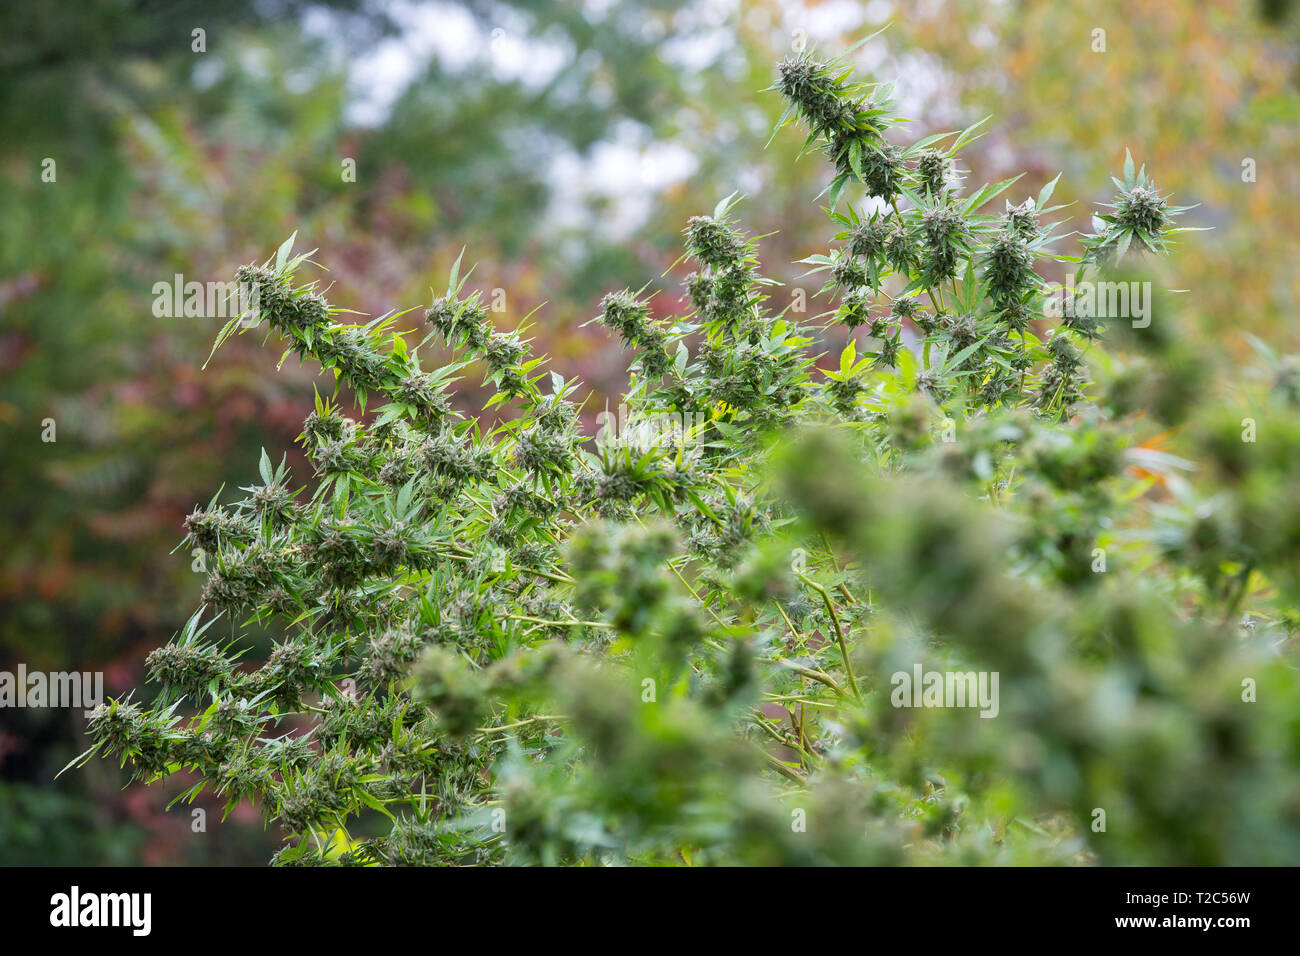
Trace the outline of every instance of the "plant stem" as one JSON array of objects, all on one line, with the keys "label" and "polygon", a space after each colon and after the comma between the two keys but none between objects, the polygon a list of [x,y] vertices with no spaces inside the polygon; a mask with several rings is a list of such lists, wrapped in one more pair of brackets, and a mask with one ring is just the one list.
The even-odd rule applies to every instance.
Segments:
[{"label": "plant stem", "polygon": [[835,630],[837,642],[841,653],[850,687],[855,697],[861,702],[862,698],[850,661],[844,633],[836,610],[828,592],[824,587],[803,575],[799,575],[801,580],[820,594],[831,618]]}]

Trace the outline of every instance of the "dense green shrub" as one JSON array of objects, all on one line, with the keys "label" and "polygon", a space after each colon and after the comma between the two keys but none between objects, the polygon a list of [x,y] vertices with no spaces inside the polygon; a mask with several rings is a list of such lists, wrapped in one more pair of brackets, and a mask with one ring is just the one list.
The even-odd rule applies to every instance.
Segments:
[{"label": "dense green shrub", "polygon": [[[1072,256],[1053,249],[1051,190],[986,213],[1016,179],[966,192],[953,164],[978,128],[896,146],[889,87],[853,84],[843,63],[800,55],[780,63],[775,86],[834,169],[828,191],[836,248],[807,260],[831,305],[823,323],[853,332],[837,364],[819,368],[820,329],[799,323],[726,201],[686,225],[688,313],[664,322],[638,292],[606,295],[597,317],[635,353],[626,401],[636,427],[592,441],[580,431],[575,382],[547,369],[520,331],[500,332],[457,264],[412,347],[397,315],[346,325],[311,283],[294,284],[308,260],[285,243],[271,262],[239,271],[260,292],[260,320],[297,355],[325,366],[372,411],[357,422],[320,397],[300,436],[318,471],[308,494],[265,454],[247,498],[194,511],[184,544],[210,556],[203,605],[178,637],[147,660],[161,693],[152,705],[117,700],[92,716],[93,754],[117,754],[144,781],[187,770],[234,805],[247,796],[286,831],[278,863],[869,863],[958,862],[1260,863],[1294,861],[1300,851],[1300,706],[1293,691],[1300,532],[1296,365],[1261,348],[1270,367],[1257,379],[1227,375],[1179,334],[1173,296],[1162,292],[1139,321],[1085,307],[1089,280],[1157,280],[1178,208],[1128,158],[1115,200]],[[901,707],[895,675],[975,673],[998,681],[993,707]],[[507,414],[491,427],[455,411],[450,390],[466,368],[481,368]],[[260,667],[238,666],[239,621],[279,622],[284,638]],[[427,371],[420,360],[432,340],[460,350],[463,360]],[[1048,284],[1035,268],[1062,260],[1076,281]],[[1149,441],[1175,425],[1186,460]]]}]

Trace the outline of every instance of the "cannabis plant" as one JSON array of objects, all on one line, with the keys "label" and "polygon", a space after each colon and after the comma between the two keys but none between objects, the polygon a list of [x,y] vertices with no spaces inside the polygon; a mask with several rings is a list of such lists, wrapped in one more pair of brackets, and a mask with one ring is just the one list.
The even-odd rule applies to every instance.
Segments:
[{"label": "cannabis plant", "polygon": [[[1300,729],[1292,641],[1300,595],[1300,366],[1259,344],[1268,365],[1256,378],[1228,375],[1179,333],[1174,293],[1158,292],[1142,317],[1095,308],[1091,284],[1157,281],[1181,212],[1130,157],[1091,235],[1067,234],[1049,183],[1032,196],[1015,192],[1019,178],[968,189],[961,158],[983,124],[906,143],[889,84],[855,82],[846,61],[799,54],[779,63],[773,89],[827,165],[828,247],[805,260],[826,306],[815,319],[787,306],[731,196],[684,225],[685,312],[665,319],[641,289],[607,294],[594,315],[631,353],[625,427],[587,436],[579,418],[582,388],[533,352],[524,328],[501,331],[459,260],[431,306],[361,322],[327,302],[290,237],[271,260],[237,272],[257,292],[257,311],[226,326],[217,344],[251,324],[334,375],[336,393],[317,398],[298,438],[315,469],[307,488],[265,452],[244,497],[218,495],[186,518],[184,547],[206,557],[203,602],[173,641],[147,657],[156,697],[113,700],[90,717],[91,756],[116,755],[138,780],[195,775],[181,802],[211,790],[231,808],[248,799],[285,837],[276,864],[1246,863],[1293,861],[1300,852]],[[459,411],[454,384],[474,372],[491,384],[490,421]],[[276,627],[282,638],[260,663],[239,661],[250,627]],[[1070,281],[1043,278],[1059,262]]]}]

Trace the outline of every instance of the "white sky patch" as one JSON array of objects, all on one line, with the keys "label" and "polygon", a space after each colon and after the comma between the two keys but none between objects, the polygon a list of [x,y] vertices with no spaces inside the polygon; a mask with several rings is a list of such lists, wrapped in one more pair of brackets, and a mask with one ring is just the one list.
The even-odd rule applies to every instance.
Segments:
[{"label": "white sky patch", "polygon": [[735,47],[734,36],[730,30],[719,27],[694,36],[671,37],[660,46],[659,58],[665,62],[679,67],[690,72],[698,72],[705,69],[714,63],[726,52]]},{"label": "white sky patch", "polygon": [[587,14],[587,18],[589,22],[598,22],[604,20],[615,4],[616,0],[584,0],[582,5]]},{"label": "white sky patch", "polygon": [[[446,72],[455,74],[480,62],[488,62],[496,75],[504,80],[516,80],[533,90],[550,82],[573,57],[573,50],[566,44],[550,38],[527,37],[529,21],[521,16],[505,16],[499,24],[486,28],[469,12],[454,3],[396,0],[386,10],[402,31],[399,36],[385,38],[349,64],[349,86],[352,97],[345,119],[358,126],[374,126],[383,122],[398,99],[436,60]],[[305,31],[327,42],[336,41],[341,20],[327,11],[317,9],[304,16]]]},{"label": "white sky patch", "polygon": [[[859,0],[829,0],[813,5],[797,2],[789,2],[784,5],[786,9],[783,22],[786,34],[793,38],[800,29],[808,40],[818,42],[841,38],[845,32],[877,21],[870,16],[869,7],[874,4],[864,4]],[[885,4],[885,15],[889,14],[889,5]]]},{"label": "white sky patch", "polygon": [[[449,4],[417,4],[398,2],[390,6],[390,14],[402,27],[402,35],[383,39],[372,49],[354,60],[350,67],[349,86],[353,96],[347,112],[347,120],[358,125],[374,127],[383,121],[399,97],[424,70],[435,56],[450,69],[464,68],[486,49],[488,41],[468,11]],[[325,37],[338,28],[338,21],[326,13],[321,24]]]},{"label": "white sky patch", "polygon": [[654,195],[663,188],[690,177],[698,166],[697,158],[681,144],[649,141],[648,131],[636,123],[625,121],[616,126],[612,139],[595,145],[588,157],[582,157],[568,149],[557,156],[552,164],[551,179],[554,191],[548,216],[561,226],[585,225],[583,198],[597,195],[611,204],[609,213],[601,217],[600,230],[611,238],[626,237],[647,220]]},{"label": "white sky patch", "polygon": [[200,90],[208,90],[220,80],[225,72],[225,65],[218,57],[199,57],[196,61],[191,77],[196,88]]}]

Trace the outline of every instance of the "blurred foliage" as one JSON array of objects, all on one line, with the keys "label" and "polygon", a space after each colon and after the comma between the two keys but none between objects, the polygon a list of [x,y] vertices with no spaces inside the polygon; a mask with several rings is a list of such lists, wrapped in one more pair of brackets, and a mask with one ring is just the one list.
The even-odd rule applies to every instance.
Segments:
[{"label": "blurred foliage", "polygon": [[0,782],[0,821],[4,822],[0,835],[4,838],[6,866],[68,866],[85,865],[90,861],[113,865],[126,865],[134,861],[140,834],[118,826],[106,826],[94,816],[87,802],[64,794]]},{"label": "blurred foliage", "polygon": [[[935,5],[897,5],[897,38],[928,52],[944,75],[934,94],[1004,118],[996,150],[998,168],[980,167],[977,175],[990,180],[1027,167],[1049,177],[1064,168],[1068,185],[1058,198],[1076,203],[1079,216],[1101,196],[1073,191],[1102,181],[1128,148],[1162,171],[1162,185],[1189,201],[1203,204],[1198,218],[1216,228],[1212,241],[1188,247],[1178,259],[1189,275],[1215,276],[1187,307],[1186,317],[1242,360],[1250,349],[1235,329],[1266,333],[1296,346],[1295,324],[1284,320],[1300,307],[1300,279],[1290,265],[1300,256],[1300,212],[1290,199],[1300,188],[1300,53],[1296,42],[1300,16],[1294,5],[1232,0],[1078,4],[1041,2],[990,4],[960,1]],[[1104,52],[1094,52],[1095,30],[1104,30]],[[1253,159],[1253,181],[1245,181],[1243,163]]]}]

